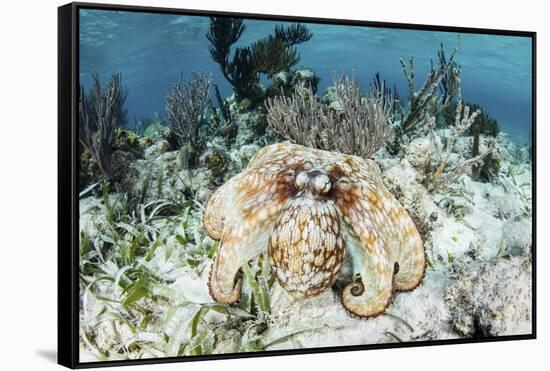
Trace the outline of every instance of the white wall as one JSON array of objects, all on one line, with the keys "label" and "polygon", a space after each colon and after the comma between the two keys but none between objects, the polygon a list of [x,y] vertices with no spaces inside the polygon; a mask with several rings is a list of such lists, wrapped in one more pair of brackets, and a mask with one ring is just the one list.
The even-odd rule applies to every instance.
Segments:
[{"label": "white wall", "polygon": [[[0,13],[0,171],[0,363],[3,369],[53,369],[56,345],[56,55],[56,7],[64,2],[57,0],[3,1]],[[542,361],[550,348],[548,310],[549,272],[544,272],[550,256],[546,251],[550,238],[545,233],[549,219],[548,172],[545,168],[549,162],[550,130],[548,123],[547,94],[550,81],[545,67],[550,65],[550,26],[542,0],[484,2],[479,0],[463,0],[452,3],[441,0],[424,1],[420,0],[408,1],[385,0],[373,2],[350,0],[327,1],[281,0],[264,1],[240,0],[143,0],[119,1],[126,4],[250,12],[427,24],[529,30],[538,31],[538,141],[539,145],[538,218],[539,233],[538,246],[538,324],[539,340],[461,345],[248,359],[154,366],[159,370],[216,370],[237,369],[241,370],[316,369],[323,370],[351,368],[367,370],[385,369],[460,370],[471,367],[502,370],[525,369]]]}]

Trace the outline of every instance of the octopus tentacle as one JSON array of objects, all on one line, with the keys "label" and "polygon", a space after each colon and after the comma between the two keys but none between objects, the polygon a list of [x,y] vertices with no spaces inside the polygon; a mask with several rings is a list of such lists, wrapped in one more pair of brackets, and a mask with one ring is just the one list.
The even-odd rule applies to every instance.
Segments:
[{"label": "octopus tentacle", "polygon": [[240,270],[242,266],[252,259],[259,255],[262,249],[262,244],[267,244],[268,232],[259,226],[242,223],[238,225],[227,225],[224,231],[219,248],[215,256],[210,273],[208,286],[210,294],[217,302],[228,304],[232,304],[238,301],[240,297],[241,287],[241,283]]},{"label": "octopus tentacle", "polygon": [[[350,156],[346,162],[353,171],[354,177],[343,176],[335,185],[335,194],[336,204],[345,222],[351,229],[360,242],[362,249],[356,249],[357,263],[361,268],[361,282],[352,284],[344,290],[342,297],[344,305],[351,311],[359,316],[368,317],[379,314],[389,303],[394,289],[401,291],[411,290],[421,282],[425,266],[423,245],[414,223],[406,211],[386,188],[379,177],[373,177],[377,166],[373,161],[354,158]],[[353,297],[353,290],[365,300],[361,309],[359,299]],[[348,249],[353,250],[353,237],[347,239]],[[349,308],[350,303],[354,303],[354,310]]]},{"label": "octopus tentacle", "polygon": [[393,263],[397,263],[394,281],[395,291],[409,291],[417,287],[421,282],[425,272],[426,263],[424,246],[416,225],[406,210],[389,191],[382,182],[381,177],[369,178],[366,183],[364,174],[368,171],[374,173],[374,168],[378,168],[378,173],[381,175],[378,165],[373,160],[364,160],[363,165],[368,166],[368,170],[361,167],[359,173],[363,175],[362,195],[373,205],[374,220],[378,221],[376,227],[381,231],[387,242],[389,257]]},{"label": "octopus tentacle", "polygon": [[[266,247],[275,221],[286,200],[285,189],[278,180],[278,176],[270,176],[250,171],[246,171],[233,178],[212,195],[207,204],[204,212],[205,226],[212,238],[221,240],[212,265],[209,278],[209,290],[212,297],[220,303],[233,303],[239,300],[240,294],[241,281],[239,277],[241,267],[250,260],[258,256]],[[224,205],[224,209],[218,209],[219,205]]]},{"label": "octopus tentacle", "polygon": [[224,220],[227,213],[226,210],[230,210],[232,206],[231,203],[235,196],[235,189],[237,184],[246,176],[246,172],[243,172],[235,176],[234,176],[217,189],[209,198],[205,206],[203,216],[203,224],[207,233],[212,239],[219,240],[221,239],[224,226]]},{"label": "octopus tentacle", "polygon": [[351,254],[353,263],[354,281],[346,286],[342,292],[341,297],[342,303],[347,310],[356,316],[365,318],[374,317],[382,313],[389,304],[393,293],[392,281],[394,272],[392,263],[388,258],[384,243],[368,218],[361,217],[362,214],[355,209],[349,209],[350,212],[344,215],[355,222],[349,224],[353,229],[346,234],[346,242],[347,250]]},{"label": "octopus tentacle", "polygon": [[401,241],[401,246],[398,252],[394,258],[398,264],[398,269],[394,279],[394,283],[396,291],[410,291],[417,287],[421,282],[425,273],[426,264],[424,247],[419,233],[412,219],[403,207],[399,206],[393,209],[394,219],[397,220],[396,228],[394,231],[394,240]]}]

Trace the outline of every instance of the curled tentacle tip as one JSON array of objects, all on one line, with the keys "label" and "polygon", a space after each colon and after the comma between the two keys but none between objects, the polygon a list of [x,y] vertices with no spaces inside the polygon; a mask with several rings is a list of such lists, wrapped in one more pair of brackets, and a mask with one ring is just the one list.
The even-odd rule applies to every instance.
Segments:
[{"label": "curled tentacle tip", "polygon": [[350,293],[354,296],[360,296],[363,294],[364,290],[364,285],[361,281],[357,281],[353,283],[352,282],[350,289]]}]

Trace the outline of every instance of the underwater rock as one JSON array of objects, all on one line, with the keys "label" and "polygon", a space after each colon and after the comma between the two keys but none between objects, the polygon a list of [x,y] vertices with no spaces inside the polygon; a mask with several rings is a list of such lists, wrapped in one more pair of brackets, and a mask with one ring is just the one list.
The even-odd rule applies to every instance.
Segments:
[{"label": "underwater rock", "polygon": [[160,139],[153,144],[146,148],[144,152],[144,157],[147,159],[151,159],[163,154],[164,153],[168,152],[171,148],[171,147],[170,143],[166,140],[162,139]]},{"label": "underwater rock", "polygon": [[128,193],[135,199],[142,203],[162,199],[173,201],[178,203],[185,200],[185,196],[184,191],[186,188],[176,176],[177,170],[177,152],[166,152],[155,157],[144,160],[135,161],[131,166],[131,171],[126,181],[128,188]]},{"label": "underwater rock", "polygon": [[409,162],[412,166],[420,172],[425,174],[429,171],[432,155],[433,145],[429,139],[429,138],[423,137],[414,139],[410,142],[406,149],[406,153],[405,157]]},{"label": "underwater rock", "polygon": [[111,157],[111,167],[113,172],[113,176],[111,180],[114,184],[115,189],[120,192],[124,192],[125,188],[120,186],[121,182],[126,178],[130,170],[129,169],[130,164],[135,160],[135,155],[129,152],[121,151],[114,151]]},{"label": "underwater rock", "polygon": [[205,167],[210,171],[213,178],[218,178],[222,177],[225,173],[226,167],[229,160],[226,154],[222,151],[218,149],[210,148],[201,156],[201,162],[203,162]]},{"label": "underwater rock", "polygon": [[503,239],[502,243],[503,249],[500,255],[520,256],[530,254],[532,246],[532,227],[531,223],[525,220],[511,220],[504,223],[502,228],[503,232]]},{"label": "underwater rock", "polygon": [[168,141],[157,137],[155,142],[145,149],[144,154],[144,158],[136,160],[130,163],[128,172],[121,181],[121,186],[132,200],[139,203],[145,203],[156,200],[163,199],[179,203],[185,201],[187,187],[181,176],[177,175],[178,171],[177,151],[170,151],[171,147]]},{"label": "underwater rock", "polygon": [[81,152],[79,158],[80,165],[79,168],[79,185],[81,190],[85,188],[90,184],[96,181],[101,178],[102,174],[93,157],[89,151],[81,146]]},{"label": "underwater rock", "polygon": [[[119,188],[128,193],[129,197],[137,202],[148,202],[160,199],[181,203],[189,199],[195,198],[201,201],[205,201],[211,193],[224,179],[233,175],[242,168],[242,162],[238,152],[234,159],[229,156],[224,138],[217,136],[212,138],[209,145],[199,157],[191,145],[183,146],[175,152],[168,140],[158,137],[152,138],[153,142],[143,151],[143,158],[125,161],[130,166],[120,181]],[[244,156],[251,156],[256,150],[254,144],[249,147],[242,147]]]},{"label": "underwater rock", "polygon": [[256,141],[259,137],[263,136],[266,130],[267,124],[266,114],[265,110],[261,107],[251,112],[248,118],[248,127],[252,129],[256,137]]},{"label": "underwater rock", "polygon": [[443,216],[440,210],[426,189],[421,183],[423,179],[424,174],[420,172],[411,165],[407,158],[401,160],[392,158],[378,160],[381,165],[384,182],[390,191],[407,210],[413,219],[425,243],[432,231],[440,227]]},{"label": "underwater rock", "polygon": [[115,144],[114,148],[121,151],[128,152],[140,152],[141,148],[140,147],[139,138],[135,132],[120,128],[115,129]]},{"label": "underwater rock", "polygon": [[234,120],[237,127],[237,134],[235,138],[235,146],[240,147],[247,144],[257,143],[262,143],[262,136],[265,134],[267,126],[267,122],[265,110],[261,107],[254,108],[254,110],[236,114]]},{"label": "underwater rock", "polygon": [[253,144],[248,144],[240,147],[239,152],[239,156],[241,163],[241,169],[246,167],[254,155],[261,149],[259,145]]},{"label": "underwater rock", "polygon": [[461,335],[470,337],[491,336],[498,336],[531,333],[531,258],[525,257],[498,258],[488,261],[476,262],[468,259],[460,269],[457,280],[448,287],[445,295],[451,314],[452,327]]},{"label": "underwater rock", "polygon": [[[116,128],[114,135],[114,143],[111,149],[112,151],[110,157],[109,166],[111,175],[110,180],[117,190],[124,191],[119,185],[121,181],[125,178],[129,170],[129,165],[137,159],[143,157],[144,153],[143,146],[138,135],[128,129]],[[105,174],[100,169],[96,160],[85,146],[79,146],[80,151],[79,184],[81,190],[98,181],[105,178]]]}]

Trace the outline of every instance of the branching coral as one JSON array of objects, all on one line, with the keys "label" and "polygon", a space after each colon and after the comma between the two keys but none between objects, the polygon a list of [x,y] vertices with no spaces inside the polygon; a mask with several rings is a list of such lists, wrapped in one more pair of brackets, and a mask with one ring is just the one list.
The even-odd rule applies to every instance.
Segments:
[{"label": "branching coral", "polygon": [[468,135],[474,135],[477,130],[481,134],[487,135],[495,137],[499,134],[500,130],[498,123],[491,115],[483,110],[483,108],[476,104],[469,105],[472,110],[480,110],[480,113],[473,124],[468,131]]},{"label": "branching coral", "polygon": [[80,120],[79,141],[92,156],[97,165],[105,177],[109,179],[113,178],[112,163],[112,154],[115,141],[115,129],[118,127],[123,116],[123,106],[129,91],[121,86],[121,74],[114,73],[102,89],[101,87],[98,74],[94,72],[92,75],[92,86],[88,94],[82,86],[80,91],[79,112]]},{"label": "branching coral", "polygon": [[317,100],[311,88],[307,87],[304,92],[296,92],[290,97],[277,97],[268,99],[266,103],[268,124],[276,132],[287,139],[299,144],[315,148],[355,155],[367,158],[373,155],[385,142],[389,133],[389,123],[393,103],[392,99],[385,94],[378,92],[369,92],[366,96],[362,96],[358,82],[343,76],[339,77],[335,76],[334,81],[338,107],[337,112],[331,111],[328,107]]},{"label": "branching coral", "polygon": [[211,17],[209,30],[206,36],[210,42],[209,52],[212,58],[219,66],[225,78],[231,83],[239,99],[249,98],[253,101],[258,100],[262,95],[259,84],[260,80],[260,74],[264,74],[271,78],[276,72],[288,70],[299,62],[300,56],[295,46],[309,40],[313,36],[305,26],[300,24],[293,24],[287,27],[280,25],[276,26],[273,34],[244,47],[237,47],[231,59],[231,46],[237,42],[246,28],[241,19],[237,19],[218,17]]},{"label": "branching coral", "polygon": [[219,17],[211,17],[209,30],[206,36],[210,43],[209,50],[211,56],[214,61],[220,65],[221,71],[228,80],[233,84],[232,80],[228,75],[228,68],[231,63],[229,62],[229,58],[231,47],[240,37],[246,28],[242,19]]},{"label": "branching coral", "polygon": [[[497,120],[493,118],[490,114],[483,109],[480,105],[466,102],[465,105],[468,105],[472,111],[480,110],[480,113],[472,125],[465,134],[472,136],[476,134],[476,131],[483,135],[486,135],[495,137],[499,134],[500,130]],[[446,105],[441,113],[443,120],[446,125],[453,123],[457,104],[455,101],[450,104]]]},{"label": "branching coral", "polygon": [[393,89],[388,86],[386,79],[382,80],[379,73],[377,72],[374,77],[371,84],[371,89],[381,96],[382,96],[383,100],[383,104],[390,103],[392,106],[392,115],[395,115],[398,104],[399,100],[399,95],[396,87],[394,84]]},{"label": "branching coral", "polygon": [[290,68],[298,63],[300,59],[300,55],[295,47],[291,47],[282,39],[269,35],[269,36],[253,43],[251,47],[252,55],[255,66],[256,72],[265,74],[270,78],[277,72],[290,69]]},{"label": "branching coral", "polygon": [[454,60],[454,56],[458,50],[458,45],[454,50],[450,58],[446,59],[442,43],[438,56],[439,62],[437,68],[432,67],[420,90],[415,91],[415,78],[414,61],[413,57],[409,57],[407,66],[403,60],[400,60],[404,75],[408,84],[408,106],[407,110],[400,104],[397,106],[400,112],[401,120],[401,128],[404,133],[409,133],[419,129],[425,120],[427,115],[437,115],[456,99],[460,99],[461,95],[460,80],[460,69]]},{"label": "branching coral", "polygon": [[209,99],[208,105],[210,110],[213,114],[208,118],[214,122],[212,126],[216,129],[214,134],[219,134],[225,138],[229,139],[235,135],[237,130],[237,127],[235,123],[231,114],[230,103],[222,98],[218,86],[215,84],[213,84],[214,88],[214,94],[217,104],[217,109]]},{"label": "branching coral", "polygon": [[281,25],[276,25],[274,32],[276,38],[283,41],[287,47],[290,47],[302,43],[309,41],[313,35],[307,28],[307,27],[302,24],[296,23],[289,26],[285,27]]},{"label": "branching coral", "polygon": [[435,116],[430,116],[426,121],[426,127],[430,134],[436,151],[436,157],[438,162],[434,172],[428,179],[428,189],[432,191],[446,187],[460,176],[468,171],[471,167],[481,165],[487,156],[491,155],[496,147],[498,137],[492,139],[487,145],[486,151],[475,153],[470,157],[463,153],[459,155],[459,159],[451,166],[449,162],[455,144],[458,137],[468,130],[472,125],[480,113],[480,109],[470,114],[470,106],[463,106],[462,101],[458,101],[457,105],[454,124],[450,129],[449,135],[445,138],[438,138],[435,128],[436,124]]},{"label": "branching coral", "polygon": [[182,81],[170,89],[166,97],[166,112],[171,132],[175,136],[180,147],[187,145],[191,145],[194,149],[199,149],[202,145],[199,131],[204,109],[209,101],[212,83],[212,79],[200,73],[195,73],[194,78],[186,82]]},{"label": "branching coral", "polygon": [[458,50],[458,43],[453,51],[450,58],[448,60],[446,57],[443,43],[441,43],[438,53],[438,60],[439,70],[444,71],[439,86],[441,97],[442,105],[445,106],[449,105],[456,98],[460,99],[461,95],[460,67],[457,63],[454,58]]}]

